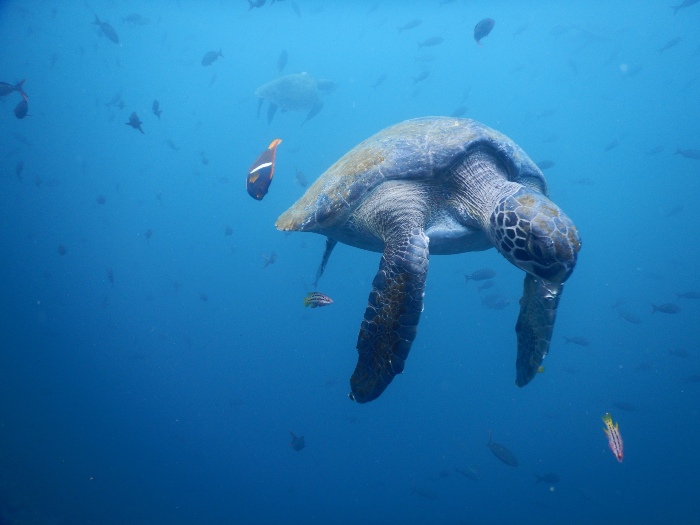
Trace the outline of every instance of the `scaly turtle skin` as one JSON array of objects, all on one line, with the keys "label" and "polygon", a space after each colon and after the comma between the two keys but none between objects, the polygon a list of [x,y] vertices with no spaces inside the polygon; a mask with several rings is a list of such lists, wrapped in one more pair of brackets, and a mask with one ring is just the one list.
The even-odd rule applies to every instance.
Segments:
[{"label": "scaly turtle skin", "polygon": [[308,189],[301,199],[277,219],[278,230],[317,232],[327,237],[326,249],[316,277],[318,281],[336,242],[383,253],[379,269],[375,277],[357,342],[358,362],[351,379],[351,399],[363,403],[376,399],[403,368],[415,336],[422,308],[429,254],[451,254],[495,248],[526,274],[517,327],[516,385],[523,386],[533,378],[549,348],[558,304],[565,280],[572,274],[581,244],[576,226],[547,196],[547,186],[541,171],[516,144],[503,135],[473,120],[442,117],[430,117],[406,121],[388,128],[359,144],[334,164]]}]

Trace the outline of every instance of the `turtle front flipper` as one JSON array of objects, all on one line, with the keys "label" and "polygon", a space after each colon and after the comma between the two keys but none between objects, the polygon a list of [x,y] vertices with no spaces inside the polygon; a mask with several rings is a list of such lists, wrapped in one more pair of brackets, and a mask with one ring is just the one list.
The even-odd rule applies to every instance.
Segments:
[{"label": "turtle front flipper", "polygon": [[402,372],[414,338],[423,306],[423,299],[429,259],[429,240],[421,228],[415,227],[397,242],[386,242],[379,269],[373,281],[373,289],[369,296],[368,305],[361,326],[357,344],[358,360],[356,368],[350,380],[351,386],[350,399],[363,404],[379,397],[396,375]]},{"label": "turtle front flipper", "polygon": [[516,326],[518,346],[516,364],[516,385],[522,387],[529,383],[537,373],[539,367],[548,352],[561,293],[563,289],[563,284],[550,282],[526,273],[523,295],[520,301],[520,312]]}]

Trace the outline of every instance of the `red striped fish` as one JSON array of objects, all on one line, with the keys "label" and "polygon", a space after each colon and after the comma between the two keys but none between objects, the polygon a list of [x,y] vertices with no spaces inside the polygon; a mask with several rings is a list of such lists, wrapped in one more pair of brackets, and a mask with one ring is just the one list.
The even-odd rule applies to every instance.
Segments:
[{"label": "red striped fish", "polygon": [[609,447],[619,462],[622,462],[623,458],[623,441],[620,434],[618,423],[614,423],[610,414],[606,413],[602,418],[606,426],[603,429],[608,439]]}]

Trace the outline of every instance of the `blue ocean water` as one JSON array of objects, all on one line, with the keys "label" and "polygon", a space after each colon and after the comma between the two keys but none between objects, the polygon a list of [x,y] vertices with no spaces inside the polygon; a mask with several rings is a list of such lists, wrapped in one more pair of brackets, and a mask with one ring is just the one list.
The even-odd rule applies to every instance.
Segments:
[{"label": "blue ocean water", "polygon": [[[700,151],[700,3],[673,11],[670,0],[593,2],[437,0],[419,2],[280,0],[250,10],[246,1],[13,1],[0,2],[0,80],[14,85],[23,79],[29,115],[16,119],[19,91],[0,100],[0,525],[39,524],[386,523],[691,524],[700,522],[697,492],[700,455],[699,247],[697,237],[700,160],[678,154],[676,149]],[[277,232],[274,220],[304,193],[296,172],[311,182],[348,150],[383,128],[409,118],[455,113],[477,120],[508,135],[545,169],[551,197],[576,222],[583,240],[578,266],[565,286],[545,370],[523,389],[515,386],[516,323],[523,274],[494,250],[431,258],[421,325],[405,367],[379,399],[363,405],[348,400],[349,378],[355,366],[357,334],[380,255],[339,244],[318,287],[335,301],[329,308],[304,309],[303,302],[323,252],[323,236]],[[319,113],[304,123],[306,111],[257,112],[256,88],[280,76],[302,72],[334,82]],[[248,168],[274,138],[280,138],[274,180],[264,201],[252,200],[244,188]],[[621,464],[609,450],[601,418],[608,411],[619,426],[626,450]],[[506,465],[486,446],[490,437],[516,455],[519,466]],[[463,277],[482,267],[497,272],[490,290]],[[488,16],[496,25],[479,48],[472,37],[475,24]],[[290,431],[305,438],[305,449],[292,449]],[[136,111],[144,133],[123,125]],[[207,67],[200,64],[207,51],[223,54]],[[661,304],[678,306],[676,313],[651,312]],[[119,35],[114,43],[96,16]],[[417,45],[433,36],[443,40],[432,46]],[[158,119],[151,109],[155,99],[163,112]],[[289,60],[279,73],[282,50]]]}]

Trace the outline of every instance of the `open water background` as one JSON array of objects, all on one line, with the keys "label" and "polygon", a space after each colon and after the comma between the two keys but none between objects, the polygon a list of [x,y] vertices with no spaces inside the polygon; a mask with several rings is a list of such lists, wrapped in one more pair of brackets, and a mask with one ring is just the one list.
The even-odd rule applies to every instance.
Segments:
[{"label": "open water background", "polygon": [[[592,2],[514,1],[397,2],[280,1],[252,10],[242,1],[73,2],[5,1],[0,2],[0,80],[14,84],[25,77],[30,116],[15,119],[16,92],[0,99],[0,524],[409,523],[660,523],[699,523],[700,419],[700,301],[676,296],[698,290],[700,161],[673,154],[677,148],[700,150],[700,3],[673,13],[666,0]],[[405,370],[377,401],[359,406],[346,398],[356,358],[354,344],[380,255],[339,245],[318,288],[336,301],[330,308],[306,310],[302,302],[323,250],[322,236],[276,232],[273,221],[304,192],[294,175],[301,170],[310,183],[345,152],[376,131],[410,117],[452,114],[458,110],[510,136],[536,161],[556,162],[546,173],[552,198],[575,220],[584,241],[577,269],[565,286],[546,370],[524,389],[514,387],[515,325],[523,275],[494,251],[431,258],[423,317]],[[303,125],[304,113],[278,112],[271,124],[256,116],[255,88],[274,79],[281,50],[289,52],[284,74],[303,72],[336,82],[320,113]],[[270,192],[262,203],[248,197],[243,182],[250,164],[275,136],[283,139]],[[609,451],[600,417],[611,411],[626,443],[621,465]],[[485,266],[497,271],[494,288],[482,291],[462,276]],[[518,457],[519,467],[505,466],[486,446],[489,433]],[[480,48],[472,39],[473,26],[487,16],[497,23]],[[121,44],[110,42],[93,23],[94,13],[115,27]],[[511,302],[499,311],[482,304],[489,292]],[[207,68],[199,64],[205,52],[221,49],[224,56]],[[306,438],[306,448],[297,453],[289,446],[290,430]],[[124,124],[133,110],[141,117],[144,135]],[[652,304],[677,303],[677,314],[652,313]],[[559,483],[535,483],[535,474],[557,473]],[[132,12],[149,19],[143,26],[121,20]],[[442,44],[418,49],[417,42],[440,35]],[[396,28],[414,18],[423,23],[401,33]],[[566,342],[565,337],[586,337],[588,347]],[[163,111],[160,121],[150,110],[155,98]],[[276,262],[263,269],[263,257],[275,252]],[[472,465],[478,481],[459,474]],[[106,105],[118,95],[126,106]]]}]

